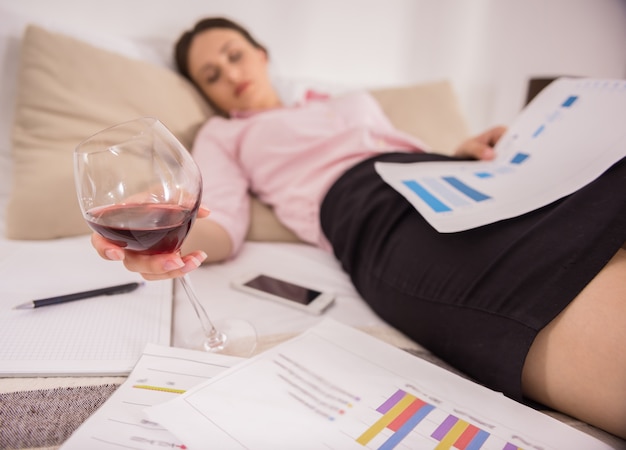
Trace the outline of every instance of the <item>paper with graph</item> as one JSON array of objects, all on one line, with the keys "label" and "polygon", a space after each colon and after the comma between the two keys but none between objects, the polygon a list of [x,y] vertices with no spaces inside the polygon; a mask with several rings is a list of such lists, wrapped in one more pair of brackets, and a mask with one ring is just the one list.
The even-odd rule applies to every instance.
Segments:
[{"label": "paper with graph", "polygon": [[147,406],[158,404],[169,400],[239,362],[239,358],[186,349],[173,348],[148,343],[128,378],[97,411],[86,420],[61,447],[61,450],[84,450],[146,449],[166,448],[179,450],[189,448],[173,435],[157,423],[146,420],[142,410]]},{"label": "paper with graph", "polygon": [[458,232],[520,215],[546,205],[574,192],[594,180],[613,164],[626,156],[626,128],[623,121],[626,116],[626,80],[582,79],[561,78],[548,86],[525,108],[496,146],[497,158],[492,161],[429,162],[406,164],[376,162],[376,169],[383,179],[406,198],[438,232]]},{"label": "paper with graph", "polygon": [[550,417],[363,333],[327,319],[302,335],[232,367],[173,400],[145,409],[149,419],[167,428],[190,449],[211,447],[222,449],[386,449],[401,448],[424,449],[444,448],[469,449],[561,449],[566,448],[609,449],[605,444]]}]

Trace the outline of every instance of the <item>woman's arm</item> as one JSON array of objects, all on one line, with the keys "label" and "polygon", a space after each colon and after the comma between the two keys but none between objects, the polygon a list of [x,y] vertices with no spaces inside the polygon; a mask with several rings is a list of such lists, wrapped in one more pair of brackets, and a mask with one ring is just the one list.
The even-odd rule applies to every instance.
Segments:
[{"label": "woman's arm", "polygon": [[211,263],[220,262],[228,258],[232,253],[233,244],[229,233],[220,225],[216,222],[210,219],[202,219],[196,221],[188,236],[184,242],[182,248],[182,253],[185,254],[198,250],[204,252],[207,256],[204,262]]},{"label": "woman's arm", "polygon": [[179,277],[197,268],[204,262],[216,262],[223,261],[231,255],[232,245],[230,236],[224,228],[210,219],[205,219],[209,213],[207,209],[201,207],[198,213],[198,218],[184,243],[182,251],[177,253],[154,255],[142,255],[132,251],[127,251],[105,239],[97,233],[92,234],[92,244],[102,258],[114,261],[122,261],[128,270],[139,273],[147,280],[155,280]]}]

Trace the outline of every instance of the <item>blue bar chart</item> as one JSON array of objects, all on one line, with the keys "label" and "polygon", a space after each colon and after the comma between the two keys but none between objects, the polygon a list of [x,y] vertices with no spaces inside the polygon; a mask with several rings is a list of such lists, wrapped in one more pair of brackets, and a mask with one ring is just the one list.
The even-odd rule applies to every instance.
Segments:
[{"label": "blue bar chart", "polygon": [[378,162],[375,168],[383,180],[405,197],[438,232],[458,232],[518,216],[553,202],[578,190],[602,174],[606,169],[626,155],[626,132],[622,123],[626,113],[626,80],[569,79],[563,78],[551,83],[523,110],[519,117],[495,145],[496,158],[490,161],[433,161],[402,164]]},{"label": "blue bar chart", "polygon": [[[482,192],[457,176],[442,176],[438,179],[428,178],[406,179],[401,181],[436,213],[451,212],[456,208],[471,204],[473,202],[481,202],[491,199],[491,195]],[[514,153],[507,162],[512,165],[522,165],[531,157],[530,153],[521,150]],[[579,97],[574,95],[568,95],[560,104],[559,108],[571,108]],[[538,139],[550,124],[548,123],[541,123],[531,135],[531,139]],[[483,180],[492,179],[495,173],[490,172],[473,172],[473,176]],[[549,116],[553,120],[560,115],[555,109]],[[503,173],[512,173],[509,171],[499,171]]]}]

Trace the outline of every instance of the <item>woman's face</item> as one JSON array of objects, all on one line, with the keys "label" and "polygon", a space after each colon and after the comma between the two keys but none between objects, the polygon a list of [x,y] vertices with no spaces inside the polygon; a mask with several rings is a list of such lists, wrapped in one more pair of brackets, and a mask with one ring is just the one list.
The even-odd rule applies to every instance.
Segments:
[{"label": "woman's face", "polygon": [[225,112],[260,110],[279,106],[280,102],[270,80],[268,70],[268,59],[265,51],[254,46],[235,30],[224,28],[215,28],[200,33],[194,37],[189,48],[188,63],[191,78],[204,93],[218,108]]}]

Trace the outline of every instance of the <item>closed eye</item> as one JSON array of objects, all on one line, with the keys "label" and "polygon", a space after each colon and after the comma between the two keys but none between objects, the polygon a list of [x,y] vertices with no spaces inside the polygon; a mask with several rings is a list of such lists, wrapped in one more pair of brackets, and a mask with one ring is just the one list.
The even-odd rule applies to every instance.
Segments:
[{"label": "closed eye", "polygon": [[206,81],[209,83],[214,83],[218,81],[220,77],[220,71],[219,69],[215,69],[206,79]]},{"label": "closed eye", "polygon": [[236,52],[231,52],[228,57],[230,63],[235,63],[239,61],[243,57],[243,53],[240,51],[234,51]]}]

